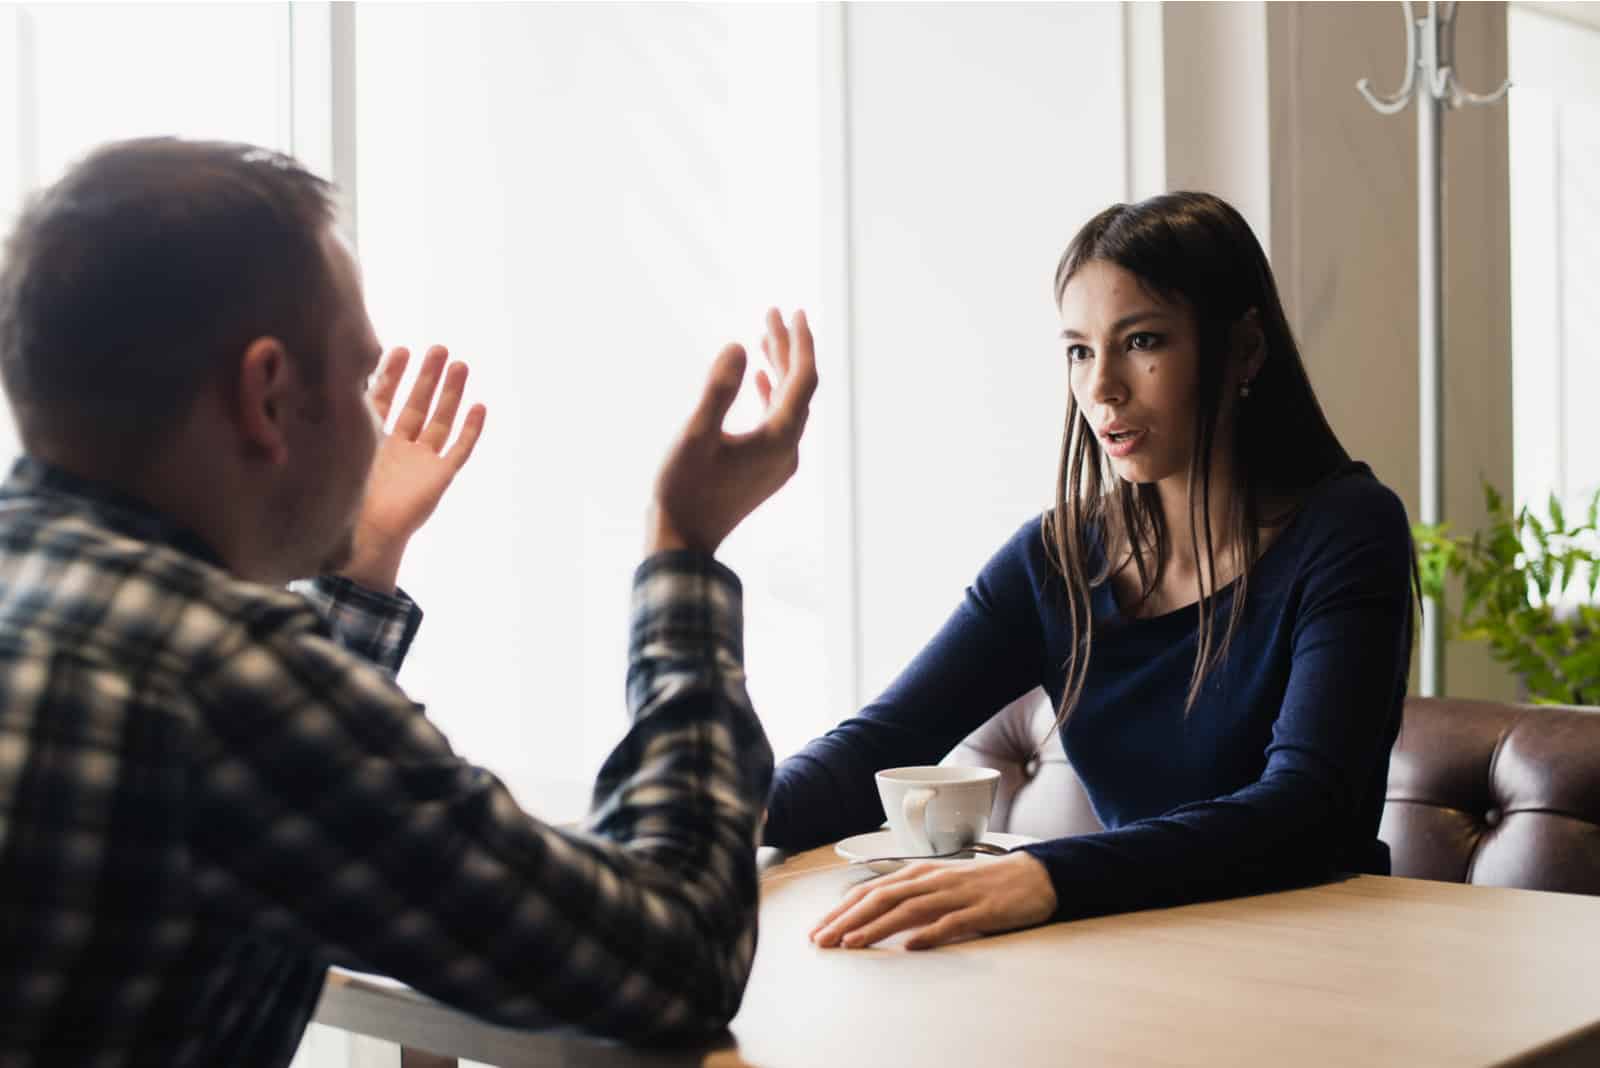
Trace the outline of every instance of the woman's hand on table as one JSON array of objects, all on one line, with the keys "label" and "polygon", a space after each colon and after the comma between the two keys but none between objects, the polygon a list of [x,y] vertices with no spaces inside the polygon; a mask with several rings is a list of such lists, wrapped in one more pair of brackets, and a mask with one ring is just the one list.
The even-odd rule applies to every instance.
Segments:
[{"label": "woman's hand on table", "polygon": [[1027,853],[1013,853],[993,861],[921,862],[858,885],[812,930],[810,937],[817,946],[853,948],[868,946],[903,931],[918,929],[905,943],[906,949],[925,949],[964,939],[1035,925],[1047,921],[1057,910],[1057,897],[1045,865]]}]

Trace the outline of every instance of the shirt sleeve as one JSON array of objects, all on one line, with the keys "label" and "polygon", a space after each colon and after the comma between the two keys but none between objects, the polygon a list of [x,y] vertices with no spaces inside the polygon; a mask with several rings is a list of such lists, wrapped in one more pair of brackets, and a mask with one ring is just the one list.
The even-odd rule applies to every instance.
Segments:
[{"label": "shirt sleeve", "polygon": [[313,949],[388,974],[443,1002],[511,1026],[575,1023],[597,1033],[633,1038],[703,1035],[721,1029],[737,1010],[755,951],[757,824],[773,768],[770,748],[749,704],[743,674],[741,592],[734,575],[707,557],[673,552],[649,558],[635,575],[627,691],[633,724],[598,776],[593,814],[584,830],[559,830],[522,812],[496,776],[463,760],[390,679],[308,628],[247,643],[197,685],[208,741],[196,776],[193,831],[200,894],[213,909],[263,935],[301,939]]},{"label": "shirt sleeve", "polygon": [[1385,766],[1408,676],[1412,631],[1412,550],[1403,505],[1390,493],[1369,514],[1327,517],[1320,540],[1311,550],[1292,634],[1290,674],[1259,779],[1238,791],[1104,832],[1021,847],[1046,865],[1058,896],[1058,920],[1241,894],[1334,875],[1342,834]]},{"label": "shirt sleeve", "polygon": [[1040,522],[1037,517],[1025,524],[987,563],[943,627],[877,700],[782,763],[776,774],[765,832],[765,843],[787,849],[809,848],[878,827],[885,819],[873,775],[885,767],[937,763],[968,734],[1009,703],[1039,684],[1044,676],[1045,644],[1035,591],[1049,588]]},{"label": "shirt sleeve", "polygon": [[291,589],[306,599],[331,628],[336,640],[350,651],[383,668],[392,676],[397,674],[421,624],[422,610],[402,589],[388,596],[338,576],[330,575],[291,584]]}]

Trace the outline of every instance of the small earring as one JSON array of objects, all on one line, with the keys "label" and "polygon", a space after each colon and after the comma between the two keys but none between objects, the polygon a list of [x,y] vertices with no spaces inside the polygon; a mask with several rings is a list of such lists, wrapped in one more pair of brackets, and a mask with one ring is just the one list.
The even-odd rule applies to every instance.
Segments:
[{"label": "small earring", "polygon": [[1239,395],[1241,399],[1247,399],[1250,395],[1250,385],[1249,381],[1244,381],[1239,388]]}]

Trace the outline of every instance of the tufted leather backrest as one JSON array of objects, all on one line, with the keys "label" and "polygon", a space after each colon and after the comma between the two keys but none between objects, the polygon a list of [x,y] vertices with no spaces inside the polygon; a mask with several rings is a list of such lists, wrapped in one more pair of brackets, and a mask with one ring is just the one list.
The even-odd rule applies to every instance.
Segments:
[{"label": "tufted leather backrest", "polygon": [[1449,699],[1410,699],[1391,760],[1388,794],[1379,836],[1390,844],[1395,875],[1600,895],[1600,710],[1558,706],[1529,706]]},{"label": "tufted leather backrest", "polygon": [[1048,839],[1098,831],[1103,829],[1058,739],[1049,735],[1056,712],[1042,689],[1036,689],[1006,706],[947,755],[945,763],[993,767],[1002,773],[990,829]]},{"label": "tufted leather backrest", "polygon": [[[1390,845],[1394,875],[1491,885],[1600,894],[1600,710],[1447,699],[1410,698],[1406,703],[1401,731],[1391,758],[1387,798],[1379,836]],[[1050,737],[1036,758],[1055,715],[1044,693],[1037,689],[1002,709],[952,752],[946,762],[996,767],[1003,773],[991,828],[1045,838],[1092,832],[1102,829],[1057,739]]]}]

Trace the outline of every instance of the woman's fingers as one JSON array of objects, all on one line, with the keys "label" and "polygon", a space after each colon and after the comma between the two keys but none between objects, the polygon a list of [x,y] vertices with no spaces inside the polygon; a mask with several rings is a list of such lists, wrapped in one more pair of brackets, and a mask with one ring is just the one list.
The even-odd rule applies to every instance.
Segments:
[{"label": "woman's fingers", "polygon": [[954,894],[946,892],[917,893],[870,920],[847,917],[846,922],[854,921],[855,925],[846,930],[838,939],[838,943],[848,948],[856,948],[872,945],[903,931],[926,926],[963,907],[964,902]]},{"label": "woman's fingers", "polygon": [[934,864],[916,864],[878,880],[856,886],[823,920],[812,932],[812,941],[820,946],[866,943],[844,941],[847,935],[864,927],[901,906],[906,901],[933,893],[939,889],[937,878],[943,869]]},{"label": "woman's fingers", "polygon": [[813,928],[808,935],[811,940],[816,942],[820,933],[828,928],[840,917],[849,912],[864,896],[867,891],[863,886],[858,886],[853,890],[837,905],[826,914]]},{"label": "woman's fingers", "polygon": [[809,934],[813,937],[836,919],[847,912],[868,895],[892,887],[933,870],[933,865],[919,862],[886,875],[862,882],[853,887],[815,926]]},{"label": "woman's fingers", "polygon": [[977,935],[1007,931],[1048,921],[1057,909],[1057,898],[1049,872],[1038,859],[1020,851],[1001,858],[955,863],[919,863],[874,883],[857,885],[811,935],[816,946],[863,947],[911,928],[921,928],[904,943],[908,949],[924,949]]},{"label": "woman's fingers", "polygon": [[937,920],[927,925],[905,941],[905,948],[909,950],[923,950],[974,937],[982,933],[981,910],[975,906],[948,912]]}]

